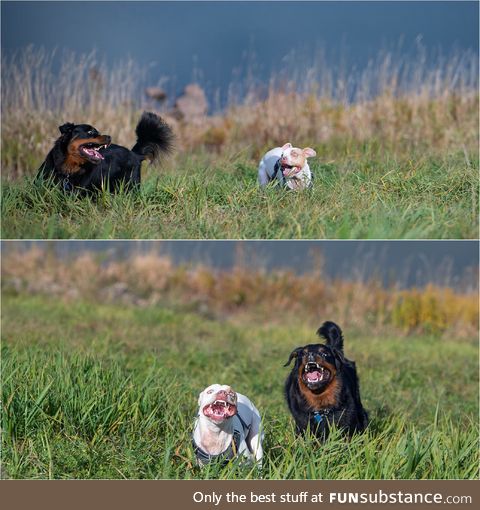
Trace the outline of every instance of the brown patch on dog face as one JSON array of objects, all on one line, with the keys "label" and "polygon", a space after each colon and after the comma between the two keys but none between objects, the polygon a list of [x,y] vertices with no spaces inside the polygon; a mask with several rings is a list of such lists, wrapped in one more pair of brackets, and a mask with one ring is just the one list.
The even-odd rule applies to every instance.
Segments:
[{"label": "brown patch on dog face", "polygon": [[82,165],[88,162],[95,163],[92,159],[81,153],[80,147],[86,144],[107,145],[110,143],[110,137],[102,135],[95,138],[75,138],[70,141],[67,147],[67,154],[62,169],[65,174],[71,175],[83,171]]},{"label": "brown patch on dog face", "polygon": [[326,389],[319,394],[313,393],[301,380],[300,389],[306,401],[313,411],[317,411],[322,409],[336,406],[340,390],[340,385],[338,380],[335,376],[332,381],[328,385]]},{"label": "brown patch on dog face", "polygon": [[88,160],[79,153],[79,148],[85,141],[77,139],[70,142],[67,148],[67,155],[64,162],[63,167],[63,172],[69,175],[79,172],[81,169],[81,165]]},{"label": "brown patch on dog face", "polygon": [[[332,357],[331,352],[322,345],[319,345],[317,350],[304,349],[301,361],[299,365],[297,374],[300,391],[311,409],[315,411],[330,407],[334,407],[337,403],[340,391],[340,384],[339,380],[336,376],[337,371],[335,365],[331,363],[324,358],[325,355]],[[309,361],[312,362],[312,354],[314,357],[314,363],[321,367],[319,370],[323,369],[329,372],[329,378],[327,383],[317,389],[312,389],[308,387],[307,383],[304,379],[305,373],[305,367]]]}]

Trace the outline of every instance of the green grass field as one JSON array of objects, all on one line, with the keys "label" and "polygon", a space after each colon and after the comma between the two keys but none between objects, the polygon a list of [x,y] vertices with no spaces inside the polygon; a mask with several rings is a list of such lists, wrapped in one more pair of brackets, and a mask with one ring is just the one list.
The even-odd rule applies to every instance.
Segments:
[{"label": "green grass field", "polygon": [[211,382],[227,383],[251,398],[262,413],[265,433],[263,478],[297,478],[438,478],[478,478],[478,340],[462,340],[455,337],[372,335],[365,331],[345,331],[345,353],[358,364],[363,401],[372,418],[368,431],[348,442],[334,435],[323,446],[311,438],[297,438],[283,398],[283,384],[288,368],[282,368],[292,348],[313,341],[317,324],[302,322],[301,317],[284,317],[275,323],[235,317],[214,320],[188,311],[180,306],[158,307],[117,306],[78,300],[68,303],[51,296],[30,296],[5,292],[2,304],[2,474],[4,478],[247,478],[260,476],[253,468],[232,464],[226,467],[214,466],[201,470],[195,466],[190,441],[198,393]]},{"label": "green grass field", "polygon": [[312,166],[315,176],[314,189],[299,193],[289,193],[277,189],[259,190],[256,181],[256,162],[237,155],[215,159],[202,156],[179,158],[175,167],[165,171],[145,170],[142,191],[136,194],[101,195],[96,201],[76,198],[59,191],[35,188],[29,179],[4,183],[2,194],[2,216],[3,238],[162,238],[219,239],[364,238],[473,238],[477,236],[478,180],[478,157],[460,152],[446,156],[412,155],[401,159],[367,144],[332,161],[328,161],[328,148],[321,149]]}]

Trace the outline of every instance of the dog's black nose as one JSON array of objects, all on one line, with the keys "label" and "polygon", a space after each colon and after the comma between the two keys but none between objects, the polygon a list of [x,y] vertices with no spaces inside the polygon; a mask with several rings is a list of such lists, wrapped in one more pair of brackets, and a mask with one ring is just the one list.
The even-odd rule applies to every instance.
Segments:
[{"label": "dog's black nose", "polygon": [[310,352],[309,354],[308,352],[307,361],[310,362],[316,362],[315,355],[314,353]]}]

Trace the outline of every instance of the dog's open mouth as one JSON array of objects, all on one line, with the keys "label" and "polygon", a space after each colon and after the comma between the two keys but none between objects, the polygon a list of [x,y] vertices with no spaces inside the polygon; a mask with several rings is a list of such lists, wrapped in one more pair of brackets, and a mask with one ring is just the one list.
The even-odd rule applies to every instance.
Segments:
[{"label": "dog's open mouth", "polygon": [[235,404],[230,403],[225,400],[217,399],[212,403],[208,405],[203,408],[203,414],[207,417],[215,421],[222,421],[227,419],[235,415],[237,411],[237,408]]},{"label": "dog's open mouth", "polygon": [[308,385],[314,385],[328,382],[331,375],[330,371],[326,368],[314,362],[310,362],[305,365],[303,376],[303,381]]},{"label": "dog's open mouth", "polygon": [[106,149],[108,146],[108,144],[99,144],[92,142],[84,144],[79,147],[79,152],[83,155],[92,161],[97,162],[101,160],[104,160],[104,156],[99,152],[103,149]]},{"label": "dog's open mouth", "polygon": [[301,169],[300,167],[296,166],[286,165],[282,165],[282,171],[284,176],[286,177],[290,177],[298,173]]}]

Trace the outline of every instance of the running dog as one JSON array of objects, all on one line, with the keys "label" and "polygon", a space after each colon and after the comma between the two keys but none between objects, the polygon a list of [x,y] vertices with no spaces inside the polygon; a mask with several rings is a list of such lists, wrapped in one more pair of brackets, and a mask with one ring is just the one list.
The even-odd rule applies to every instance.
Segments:
[{"label": "running dog", "polygon": [[229,386],[225,385],[213,384],[200,393],[198,401],[199,409],[193,433],[193,446],[198,464],[202,466],[213,461],[219,461],[225,463],[242,455],[251,461],[256,461],[260,468],[263,455],[262,443],[263,437],[260,414],[252,402],[245,396],[236,392]]},{"label": "running dog", "polygon": [[83,193],[106,189],[112,191],[118,191],[122,186],[127,190],[140,186],[141,177],[141,162],[146,159],[153,161],[172,150],[173,133],[170,127],[158,116],[152,113],[144,112],[136,128],[137,142],[131,150],[111,143],[111,136],[100,134],[96,128],[87,124],[79,124],[67,123],[59,127],[61,135],[56,141],[37,173],[36,182],[50,180],[68,192],[78,192]]},{"label": "running dog", "polygon": [[312,344],[297,348],[293,350],[285,366],[289,365],[294,358],[295,364],[286,381],[285,392],[289,409],[293,416],[296,424],[297,433],[303,434],[308,429],[323,441],[328,435],[330,426],[333,424],[350,436],[356,432],[364,431],[368,423],[368,415],[361,403],[359,385],[355,363],[345,358],[343,351],[343,339],[342,332],[339,326],[332,322],[325,322],[316,333],[326,340],[326,344]]},{"label": "running dog", "polygon": [[277,147],[267,152],[260,161],[258,169],[258,180],[261,187],[265,187],[270,182],[277,180],[280,185],[292,190],[301,190],[310,187],[312,182],[312,174],[306,158],[316,156],[316,152],[312,149],[308,147],[303,149],[293,147],[291,143],[287,143],[281,147]]}]

